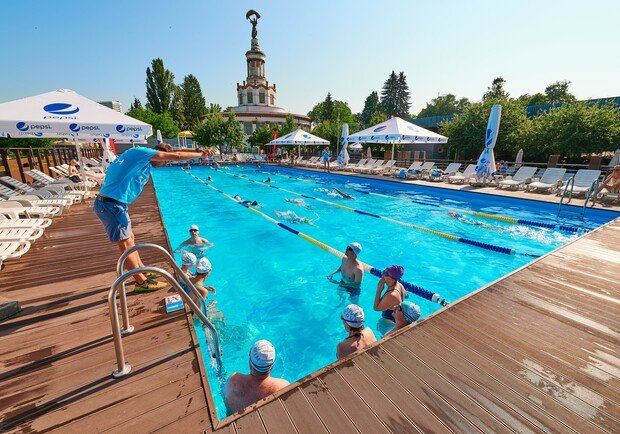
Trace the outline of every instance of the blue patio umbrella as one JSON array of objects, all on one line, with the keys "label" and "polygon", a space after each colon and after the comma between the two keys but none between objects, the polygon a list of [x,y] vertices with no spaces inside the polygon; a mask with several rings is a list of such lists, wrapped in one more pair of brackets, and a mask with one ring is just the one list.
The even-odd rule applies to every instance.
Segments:
[{"label": "blue patio umbrella", "polygon": [[476,167],[476,175],[477,179],[493,179],[493,174],[496,170],[495,165],[494,149],[497,139],[501,116],[501,105],[497,104],[492,107],[486,131],[485,143],[485,147],[481,155],[478,160]]},{"label": "blue patio umbrella", "polygon": [[341,145],[342,147],[337,159],[337,164],[342,168],[348,164],[349,160],[349,155],[347,149],[348,143],[348,139],[347,141],[349,131],[348,124],[344,123],[342,127]]}]

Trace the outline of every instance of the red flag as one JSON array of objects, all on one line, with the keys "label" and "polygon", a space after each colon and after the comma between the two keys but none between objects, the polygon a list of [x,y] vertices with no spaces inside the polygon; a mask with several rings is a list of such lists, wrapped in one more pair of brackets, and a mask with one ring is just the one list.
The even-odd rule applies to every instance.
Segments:
[{"label": "red flag", "polygon": [[278,135],[277,130],[273,130],[273,138],[274,140],[278,138]]}]

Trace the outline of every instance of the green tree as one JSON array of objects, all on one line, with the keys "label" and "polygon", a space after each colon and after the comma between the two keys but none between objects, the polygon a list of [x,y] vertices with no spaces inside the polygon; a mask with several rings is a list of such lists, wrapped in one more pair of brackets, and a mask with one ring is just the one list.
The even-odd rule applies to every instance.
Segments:
[{"label": "green tree", "polygon": [[561,154],[576,162],[582,162],[584,155],[615,150],[620,143],[620,109],[611,103],[601,106],[594,104],[589,106],[584,101],[553,108],[544,114],[532,120],[532,129],[526,152],[535,159],[545,160],[549,154]]},{"label": "green tree", "polygon": [[278,129],[278,133],[279,137],[283,136],[298,129],[298,126],[292,114],[288,113],[283,124],[279,125]]},{"label": "green tree", "polygon": [[466,98],[457,99],[454,94],[447,94],[445,95],[441,95],[431,100],[431,102],[426,104],[426,107],[418,113],[417,117],[425,117],[447,115],[462,113],[471,102]]},{"label": "green tree", "polygon": [[204,121],[196,126],[194,130],[194,139],[200,146],[207,147],[218,147],[222,153],[222,146],[226,140],[225,133],[225,128],[226,120],[222,114],[218,112],[215,112],[207,115]]},{"label": "green tree", "polygon": [[179,128],[182,128],[185,123],[184,111],[183,100],[183,89],[179,86],[175,84],[173,89],[172,100],[170,108],[170,114],[175,122]]},{"label": "green tree", "polygon": [[325,101],[315,105],[308,115],[314,123],[319,123],[325,120],[337,121],[347,123],[350,125],[358,123],[347,103],[341,101],[335,100],[332,102],[333,106],[330,117],[326,115],[325,106]]},{"label": "green tree", "polygon": [[534,106],[546,104],[548,103],[547,96],[541,93],[537,93],[533,95],[527,94],[521,95],[517,100],[521,102],[526,106]]},{"label": "green tree", "polygon": [[137,97],[134,97],[134,101],[131,103],[130,108],[129,110],[138,109],[142,109],[142,105],[140,101]]},{"label": "green tree", "polygon": [[50,138],[39,138],[31,137],[33,138],[22,137],[14,138],[4,137],[0,137],[0,148],[43,148],[50,147],[53,143],[58,141],[58,139]]},{"label": "green tree", "polygon": [[171,108],[174,91],[176,86],[174,83],[174,74],[165,68],[162,58],[157,58],[152,60],[151,67],[147,67],[146,72],[146,94],[147,100],[146,107],[157,113],[169,112]]},{"label": "green tree", "polygon": [[182,99],[183,114],[184,120],[183,128],[187,130],[193,130],[194,127],[200,123],[200,116],[204,114],[206,110],[206,106],[205,99],[202,92],[200,84],[195,76],[191,74],[185,76],[182,85],[181,84],[183,98]]},{"label": "green tree", "polygon": [[205,114],[222,113],[222,107],[218,104],[210,103],[208,107],[205,110]]},{"label": "green tree", "polygon": [[328,92],[327,96],[324,102],[323,109],[323,115],[324,119],[333,119],[334,115],[334,103],[332,99],[331,94]]},{"label": "green tree", "polygon": [[155,113],[151,110],[147,108],[134,108],[126,112],[127,115],[151,125],[154,131],[158,129],[162,132],[162,137],[167,138],[176,137],[179,132],[179,128],[169,113]]},{"label": "green tree", "polygon": [[324,139],[329,141],[331,146],[337,146],[339,143],[339,137],[341,133],[342,123],[339,123],[334,120],[325,120],[318,124],[312,131],[312,133]]},{"label": "green tree", "polygon": [[372,119],[382,118],[381,122],[388,117],[383,113],[378,93],[374,91],[365,99],[364,107],[359,119],[362,125],[362,128],[367,128],[375,124]]},{"label": "green tree", "polygon": [[397,75],[393,70],[383,86],[381,94],[381,104],[383,112],[389,116],[393,115],[403,118],[408,118],[410,105],[409,98],[410,97],[405,75],[402,71]]},{"label": "green tree", "polygon": [[[486,128],[491,107],[497,101],[486,101],[478,103],[474,103],[468,106],[461,114],[457,114],[452,120],[440,124],[439,132],[449,138],[448,145],[452,159],[456,155],[461,159],[476,159],[484,149]],[[528,143],[531,137],[531,121],[527,118],[524,104],[516,100],[501,101],[502,113],[497,142],[495,148],[496,159],[513,160],[517,151]]]},{"label": "green tree", "polygon": [[263,124],[252,133],[249,137],[247,141],[252,146],[258,146],[264,149],[266,144],[273,140],[273,129],[265,124]]},{"label": "green tree", "polygon": [[237,119],[234,111],[231,108],[227,113],[227,119],[223,126],[223,134],[224,138],[223,141],[227,146],[227,150],[231,151],[233,147],[239,149],[241,149],[244,143],[244,135],[243,130],[241,125]]},{"label": "green tree", "polygon": [[483,101],[496,100],[496,101],[503,100],[508,100],[509,94],[505,91],[504,86],[505,81],[502,77],[498,77],[493,80],[492,85],[488,88],[487,92],[483,96]]},{"label": "green tree", "polygon": [[571,94],[568,90],[570,83],[570,81],[563,80],[565,81],[557,81],[551,84],[545,88],[545,94],[547,99],[549,103],[553,104],[564,103],[568,103],[576,101],[575,96]]}]

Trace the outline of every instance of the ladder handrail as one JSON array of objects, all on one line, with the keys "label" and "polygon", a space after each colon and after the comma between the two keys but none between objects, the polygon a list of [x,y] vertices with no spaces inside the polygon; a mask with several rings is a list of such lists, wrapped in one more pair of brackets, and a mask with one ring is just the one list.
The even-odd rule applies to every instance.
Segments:
[{"label": "ladder handrail", "polygon": [[[563,204],[564,199],[568,192],[569,196],[567,203],[566,201],[567,204],[571,202],[572,198],[573,189],[575,180],[575,176],[573,175],[567,182],[559,202],[557,215],[559,216],[561,208]],[[570,185],[570,189],[569,191],[569,187]]]},{"label": "ladder handrail", "polygon": [[595,195],[592,201],[591,207],[594,207],[596,203],[596,192],[598,191],[599,185],[599,179],[597,178],[598,179],[594,180],[591,186],[586,195],[582,211],[582,216],[585,215],[585,211],[593,192],[595,192]]},{"label": "ladder handrail", "polygon": [[[198,298],[202,303],[203,312],[206,314],[206,301],[198,291],[183,271],[178,266],[170,253],[164,247],[151,243],[141,243],[128,248],[119,258],[117,262],[117,276],[121,276],[124,271],[124,267],[126,259],[129,255],[135,251],[146,248],[149,248],[157,250],[163,254],[169,264],[175,271],[175,277],[183,281]],[[125,281],[122,284],[122,289],[120,297],[123,322],[122,334],[127,334],[132,332],[133,328],[129,323],[129,318],[126,300]]]},{"label": "ladder handrail", "polygon": [[119,287],[129,278],[136,274],[148,272],[154,272],[159,274],[168,281],[185,302],[189,304],[203,324],[212,332],[215,352],[212,356],[217,360],[218,368],[222,368],[219,338],[216,329],[187,293],[183,289],[175,278],[166,271],[160,268],[144,266],[130,270],[118,277],[111,286],[108,296],[108,300],[115,351],[117,362],[117,368],[112,374],[113,378],[120,378],[128,374],[131,370],[131,365],[127,364],[125,360],[120,325],[116,300],[116,296],[119,291]]}]

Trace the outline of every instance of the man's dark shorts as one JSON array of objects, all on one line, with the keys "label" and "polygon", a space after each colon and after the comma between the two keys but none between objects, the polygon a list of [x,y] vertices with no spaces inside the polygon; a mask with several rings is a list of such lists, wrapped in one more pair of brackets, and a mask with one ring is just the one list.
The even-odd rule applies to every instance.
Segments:
[{"label": "man's dark shorts", "polygon": [[131,221],[128,214],[127,204],[111,200],[105,201],[99,197],[95,199],[93,209],[99,219],[102,223],[111,242],[116,242],[131,238]]}]

